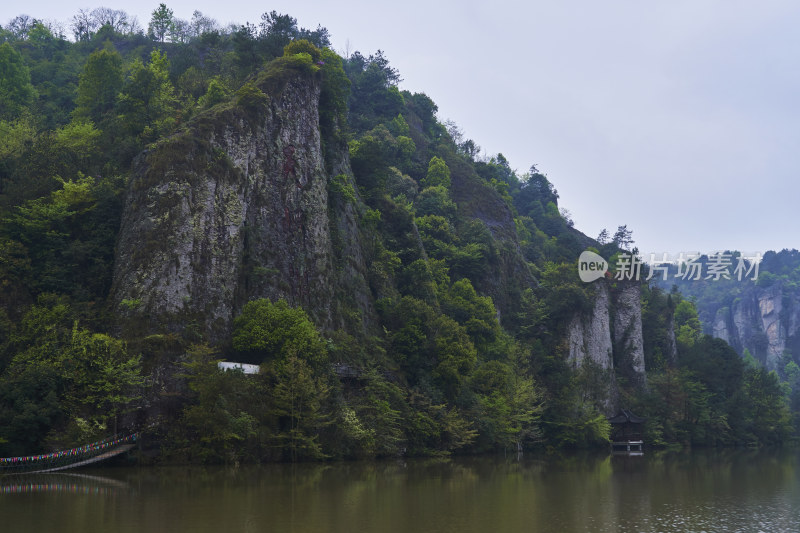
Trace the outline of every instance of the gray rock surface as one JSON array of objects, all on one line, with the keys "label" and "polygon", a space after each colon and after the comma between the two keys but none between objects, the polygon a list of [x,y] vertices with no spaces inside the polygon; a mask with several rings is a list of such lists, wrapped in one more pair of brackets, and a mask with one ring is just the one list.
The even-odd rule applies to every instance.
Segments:
[{"label": "gray rock surface", "polygon": [[[127,196],[117,250],[112,301],[125,320],[136,320],[147,329],[178,329],[194,322],[211,341],[229,334],[232,319],[249,299],[265,297],[275,300],[281,298],[308,309],[321,327],[333,327],[342,314],[332,308],[336,291],[347,291],[365,319],[370,312],[368,290],[363,280],[364,265],[353,208],[343,208],[332,218],[328,208],[328,180],[320,139],[318,100],[320,88],[316,80],[297,74],[261,108],[247,109],[231,105],[215,108],[196,118],[185,130],[153,147],[138,158]],[[334,269],[331,228],[339,233],[348,268]],[[334,163],[335,171],[349,172],[346,151]]]}]

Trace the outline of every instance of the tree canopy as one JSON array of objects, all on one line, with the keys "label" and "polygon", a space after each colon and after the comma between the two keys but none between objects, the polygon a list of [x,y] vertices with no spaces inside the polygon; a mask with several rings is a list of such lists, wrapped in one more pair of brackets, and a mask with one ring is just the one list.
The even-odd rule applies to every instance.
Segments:
[{"label": "tree canopy", "polygon": [[[577,230],[551,179],[535,165],[519,174],[502,154],[487,155],[453,123],[440,120],[436,103],[426,94],[401,89],[401,75],[382,51],[336,53],[326,27],[302,28],[291,15],[267,11],[257,21],[225,26],[195,10],[186,20],[162,2],[143,27],[124,11],[104,7],[80,10],[69,22],[70,41],[57,25],[20,14],[0,31],[0,455],[27,454],[84,442],[126,428],[144,428],[168,460],[208,463],[463,453],[607,445],[610,429],[605,414],[617,399],[648,418],[647,441],[656,445],[774,444],[788,441],[800,427],[800,342],[793,338],[774,373],[762,368],[763,349],[738,355],[725,342],[704,335],[703,326],[717,309],[709,300],[731,305],[743,294],[725,282],[697,289],[699,298],[639,283],[646,388],[635,384],[626,371],[573,360],[569,334],[593,313],[603,286],[612,300],[626,285],[607,278],[585,285],[576,274],[579,253],[591,249],[609,260],[636,249],[627,223],[591,239]],[[175,159],[187,160],[186,146],[209,152],[189,174],[198,179],[234,168],[220,138],[258,131],[258,119],[286,120],[277,101],[288,81],[309,84],[317,95],[319,131],[304,131],[306,145],[252,150],[246,158],[279,158],[287,176],[304,152],[320,156],[313,173],[324,192],[310,202],[299,184],[302,212],[286,211],[276,218],[297,223],[299,239],[324,231],[318,257],[295,257],[285,272],[252,253],[252,237],[265,230],[244,217],[238,286],[214,336],[202,325],[218,309],[216,301],[201,312],[190,311],[191,294],[177,296],[186,304],[173,325],[130,319],[147,304],[145,295],[115,301],[112,292],[123,211],[150,205],[160,213],[146,223],[169,225],[173,207],[199,203],[199,187],[165,191]],[[800,283],[797,251],[764,254],[761,276],[747,291],[787,289],[787,306]],[[289,288],[310,262],[321,259],[334,296],[313,306]],[[218,368],[222,359],[260,365],[256,376]],[[312,205],[325,210],[322,227],[310,227],[302,219]],[[156,165],[151,184],[139,179],[142,162]],[[136,241],[136,254],[151,254],[155,239]],[[610,358],[624,360],[626,347],[615,341]],[[134,194],[154,183],[143,202]],[[237,169],[230,179],[253,179]]]}]

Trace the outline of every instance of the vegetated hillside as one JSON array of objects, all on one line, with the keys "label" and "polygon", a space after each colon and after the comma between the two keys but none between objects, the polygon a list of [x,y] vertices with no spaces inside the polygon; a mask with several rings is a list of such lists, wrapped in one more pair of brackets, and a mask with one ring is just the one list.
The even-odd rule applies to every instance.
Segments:
[{"label": "vegetated hillside", "polygon": [[[757,266],[745,261],[745,268],[749,273],[733,271],[742,255],[738,252],[725,252],[718,256],[701,256],[694,262],[702,268],[700,277],[686,266],[679,274],[677,266],[670,266],[666,281],[661,274],[655,278],[660,286],[675,285],[682,294],[694,300],[705,332],[726,340],[744,357],[746,350],[751,356],[772,370],[783,370],[784,366],[792,360],[798,344],[797,334],[800,321],[800,308],[797,304],[800,278],[800,252],[786,249],[779,252],[767,251]],[[716,278],[706,274],[709,264],[717,261],[730,265],[727,277]]]},{"label": "vegetated hillside", "polygon": [[[678,275],[677,267],[671,267],[666,281],[657,276],[658,285],[674,284],[682,294],[694,301],[704,332],[727,342],[743,357],[775,371],[791,390],[793,410],[800,406],[798,366],[800,358],[800,255],[797,250],[785,249],[779,252],[767,251],[757,266],[749,262],[745,263],[748,272],[735,273],[741,254],[737,252],[724,252],[722,261],[730,264],[730,279],[715,279],[702,274],[698,280],[694,275]],[[708,256],[702,256],[695,261],[703,267],[704,273],[711,260]],[[681,274],[688,274],[687,268]]]},{"label": "vegetated hillside", "polygon": [[[74,25],[76,42],[68,42],[38,21],[17,18],[3,29],[0,62],[4,73],[0,113],[0,292],[0,454],[28,453],[89,440],[121,428],[144,429],[148,449],[168,460],[203,462],[381,456],[599,445],[610,438],[606,415],[625,405],[648,417],[648,442],[708,444],[781,442],[792,429],[778,377],[745,365],[729,346],[702,335],[694,307],[678,294],[608,278],[584,285],[577,276],[576,257],[589,246],[609,256],[630,245],[630,233],[622,226],[612,242],[602,244],[579,233],[558,209],[558,194],[548,178],[534,168],[519,176],[501,154],[485,159],[475,143],[441,122],[429,96],[399,90],[399,76],[382,53],[341,58],[330,49],[326,29],[302,30],[290,16],[266,13],[259,24],[222,29],[199,13],[184,25],[163,4],[155,11],[147,35],[98,15],[93,25]],[[257,377],[217,369],[218,358],[261,364]]]}]

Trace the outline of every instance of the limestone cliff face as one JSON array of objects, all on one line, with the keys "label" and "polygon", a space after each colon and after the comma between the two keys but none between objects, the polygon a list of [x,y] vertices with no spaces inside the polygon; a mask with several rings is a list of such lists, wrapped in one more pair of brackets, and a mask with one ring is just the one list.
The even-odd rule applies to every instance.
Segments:
[{"label": "limestone cliff face", "polygon": [[[314,76],[296,73],[280,88],[261,86],[267,96],[266,103],[218,106],[195,119],[185,130],[153,147],[137,159],[127,197],[118,243],[112,301],[125,318],[145,322],[147,329],[176,329],[194,323],[213,341],[228,335],[232,319],[250,298],[283,298],[310,311],[319,325],[331,328],[340,318],[333,295],[338,291],[349,293],[354,307],[365,317],[370,313],[368,291],[360,274],[365,270],[353,210],[342,207],[332,217],[329,213],[328,175],[321,145],[318,106],[320,87]],[[328,167],[352,180],[345,153],[334,159]],[[341,254],[347,254],[347,268],[336,268],[332,241],[335,234]]]},{"label": "limestone cliff face", "polygon": [[609,370],[613,368],[613,348],[611,336],[610,317],[610,302],[608,286],[604,283],[596,283],[594,286],[596,293],[593,309],[588,315],[576,314],[573,318],[568,327],[569,359],[576,364],[580,365],[589,360],[603,370]]},{"label": "limestone cliff face", "polygon": [[616,352],[615,358],[620,371],[632,382],[641,386],[646,385],[642,327],[641,291],[638,283],[630,282],[620,282],[617,287],[615,297],[614,328],[613,336]]},{"label": "limestone cliff face", "polygon": [[585,366],[587,362],[604,374],[605,390],[600,393],[604,396],[597,399],[604,409],[605,414],[610,415],[614,413],[617,408],[618,394],[614,370],[613,346],[611,336],[610,311],[611,305],[608,286],[605,282],[594,283],[595,297],[593,309],[587,314],[576,314],[571,321],[567,329],[567,339],[569,350],[568,358],[575,367]]},{"label": "limestone cliff face", "polygon": [[800,294],[795,290],[787,289],[779,282],[769,287],[763,288],[754,287],[747,291],[730,306],[717,309],[709,328],[713,335],[728,342],[741,354],[747,349],[769,369],[777,369],[786,350],[794,352],[797,348],[800,326]]},{"label": "limestone cliff face", "polygon": [[623,376],[637,386],[646,385],[642,327],[641,291],[637,283],[618,283],[615,288],[610,288],[608,282],[601,280],[593,283],[595,294],[593,309],[587,313],[579,313],[574,316],[567,327],[568,358],[577,367],[585,366],[588,362],[604,374],[607,387],[602,398],[597,399],[604,407],[608,414],[613,414],[618,407],[618,393],[615,375]]}]

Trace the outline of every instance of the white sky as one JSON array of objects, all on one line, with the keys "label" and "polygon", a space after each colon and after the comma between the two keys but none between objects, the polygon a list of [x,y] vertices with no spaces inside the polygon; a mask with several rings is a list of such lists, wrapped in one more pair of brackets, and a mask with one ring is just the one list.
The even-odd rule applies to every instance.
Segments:
[{"label": "white sky", "polygon": [[[328,27],[336,51],[358,50],[367,55],[380,48],[404,78],[400,88],[427,93],[438,105],[440,120],[452,119],[490,155],[501,151],[521,174],[535,162],[561,193],[560,205],[571,211],[577,228],[594,237],[604,227],[613,233],[618,225],[627,224],[641,252],[681,252],[738,249],[749,253],[800,247],[795,209],[800,197],[800,10],[800,2],[764,0],[672,0],[658,3],[629,0],[533,2],[523,6],[518,2],[430,1],[407,0],[385,7],[374,1],[272,1],[264,5],[244,1],[174,0],[166,2],[179,18],[190,19],[195,8],[223,23],[259,23],[261,13],[273,10],[294,16],[304,28]],[[74,0],[27,0],[21,7],[9,1],[0,5],[0,24],[21,13],[67,23],[80,8],[111,7],[136,15],[145,28],[157,1],[78,3]]]}]

